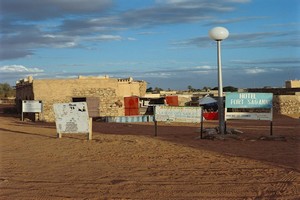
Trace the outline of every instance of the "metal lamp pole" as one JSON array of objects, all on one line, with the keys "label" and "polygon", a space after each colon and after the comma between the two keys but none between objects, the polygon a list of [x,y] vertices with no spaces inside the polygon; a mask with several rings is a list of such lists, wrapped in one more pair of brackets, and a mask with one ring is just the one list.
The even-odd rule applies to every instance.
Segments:
[{"label": "metal lamp pole", "polygon": [[218,106],[219,126],[219,133],[221,134],[225,134],[225,128],[224,109],[223,90],[222,78],[222,74],[221,55],[221,41],[225,39],[229,36],[229,33],[227,29],[223,27],[215,27],[209,31],[209,34],[210,38],[216,41],[217,41],[217,53],[218,73]]}]

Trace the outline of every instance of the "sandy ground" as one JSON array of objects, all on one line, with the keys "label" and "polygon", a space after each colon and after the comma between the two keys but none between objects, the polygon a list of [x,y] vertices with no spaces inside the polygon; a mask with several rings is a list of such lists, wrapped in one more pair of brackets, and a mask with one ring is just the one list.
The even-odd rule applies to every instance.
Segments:
[{"label": "sandy ground", "polygon": [[[154,137],[154,127],[152,123],[144,124],[124,124],[93,122],[93,141],[87,141],[85,135],[66,134],[60,139],[56,138],[55,124],[36,122],[21,122],[18,118],[1,115],[0,120],[0,147],[1,163],[0,186],[0,199],[168,199],[300,199],[300,120],[281,116],[275,116],[273,131],[275,137],[271,138],[261,136],[269,136],[269,123],[264,121],[232,121],[227,125],[245,132],[237,137],[226,137],[225,139],[205,140],[196,139],[199,134],[199,124],[159,124],[157,137]],[[205,127],[215,127],[217,122],[204,122]]]}]

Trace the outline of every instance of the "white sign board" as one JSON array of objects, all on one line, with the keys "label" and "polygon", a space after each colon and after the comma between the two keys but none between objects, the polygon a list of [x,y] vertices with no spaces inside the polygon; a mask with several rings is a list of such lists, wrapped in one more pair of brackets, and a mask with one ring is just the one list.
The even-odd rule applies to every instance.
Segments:
[{"label": "white sign board", "polygon": [[87,103],[85,102],[73,102],[71,103],[63,103],[55,104],[53,105],[54,109],[56,123],[56,127],[57,131],[59,134],[64,133],[90,133],[89,118],[87,107]]},{"label": "white sign board", "polygon": [[164,121],[181,122],[196,123],[201,122],[201,107],[185,107],[167,106],[156,106],[155,109],[155,120],[158,121]]},{"label": "white sign board", "polygon": [[272,120],[272,113],[257,113],[241,112],[226,112],[225,116],[227,121],[227,119],[237,119],[254,120]]},{"label": "white sign board", "polygon": [[22,112],[34,113],[38,113],[42,112],[42,101],[34,100],[23,100],[22,103]]}]

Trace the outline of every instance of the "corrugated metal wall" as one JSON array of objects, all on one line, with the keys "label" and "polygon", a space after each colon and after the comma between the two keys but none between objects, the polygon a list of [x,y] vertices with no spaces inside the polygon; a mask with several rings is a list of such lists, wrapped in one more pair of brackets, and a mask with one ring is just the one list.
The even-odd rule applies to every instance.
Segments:
[{"label": "corrugated metal wall", "polygon": [[128,116],[139,115],[139,97],[138,97],[132,96],[134,97],[124,97],[125,111],[125,116]]},{"label": "corrugated metal wall", "polygon": [[178,96],[166,96],[165,99],[166,99],[166,103],[170,106],[178,106],[179,105]]}]

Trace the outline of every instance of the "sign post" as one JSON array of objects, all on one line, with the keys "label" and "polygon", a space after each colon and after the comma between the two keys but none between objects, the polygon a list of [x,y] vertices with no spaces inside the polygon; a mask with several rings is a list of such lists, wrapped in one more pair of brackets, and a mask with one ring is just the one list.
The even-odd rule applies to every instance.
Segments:
[{"label": "sign post", "polygon": [[56,123],[57,135],[58,138],[61,138],[63,133],[66,134],[74,133],[83,134],[87,134],[87,138],[88,140],[92,140],[92,118],[89,118],[87,107],[87,103],[85,102],[74,102],[70,103],[63,103],[55,104],[53,105],[54,109]]},{"label": "sign post", "polygon": [[42,101],[36,100],[23,100],[22,103],[22,109],[21,120],[24,121],[24,113],[42,113],[43,109],[43,105]]},{"label": "sign post", "polygon": [[[158,121],[165,122],[177,122],[196,123],[201,123],[201,126],[202,126],[203,117],[202,108],[200,107],[188,107],[168,106],[155,106],[154,111],[154,116],[155,132],[155,136],[157,136],[157,123]],[[202,137],[202,133],[201,133],[200,137]],[[201,131],[202,131],[202,127],[201,127]]]}]

